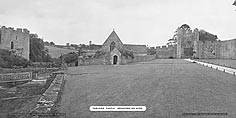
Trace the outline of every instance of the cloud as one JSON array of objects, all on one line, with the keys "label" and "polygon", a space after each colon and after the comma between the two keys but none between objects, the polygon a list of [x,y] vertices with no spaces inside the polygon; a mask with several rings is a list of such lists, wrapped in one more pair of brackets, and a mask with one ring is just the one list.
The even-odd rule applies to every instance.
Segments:
[{"label": "cloud", "polygon": [[98,44],[102,44],[114,27],[124,43],[144,44],[148,44],[153,46],[165,44],[169,38],[171,38],[176,28],[184,23],[189,24],[193,28],[206,29],[204,30],[217,34],[221,39],[235,38],[236,32],[234,29],[236,16],[231,0],[218,1],[212,0],[177,0],[109,0],[8,0],[6,1],[0,0],[0,25],[3,25],[11,27],[19,27],[28,28],[32,33],[37,33],[46,40],[60,44],[64,44],[67,42],[78,43],[76,44],[86,43],[90,40]]}]

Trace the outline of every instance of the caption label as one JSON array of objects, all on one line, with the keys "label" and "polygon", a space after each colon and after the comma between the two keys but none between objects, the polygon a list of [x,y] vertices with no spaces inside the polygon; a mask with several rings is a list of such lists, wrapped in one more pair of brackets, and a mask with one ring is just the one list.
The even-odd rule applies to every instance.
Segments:
[{"label": "caption label", "polygon": [[146,107],[144,106],[90,106],[90,111],[146,111]]}]

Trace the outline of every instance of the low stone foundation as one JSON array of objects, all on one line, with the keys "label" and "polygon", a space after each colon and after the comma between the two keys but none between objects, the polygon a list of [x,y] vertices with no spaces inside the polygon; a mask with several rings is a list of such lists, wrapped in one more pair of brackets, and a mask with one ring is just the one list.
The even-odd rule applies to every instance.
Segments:
[{"label": "low stone foundation", "polygon": [[62,92],[64,88],[65,81],[64,77],[64,73],[60,72],[56,73],[54,73],[52,74],[57,76],[56,77],[53,81],[49,87],[43,94],[38,101],[36,106],[31,112],[31,114],[37,115],[38,114],[51,114],[53,110],[53,109],[60,100]]},{"label": "low stone foundation", "polygon": [[19,81],[32,80],[32,72],[24,72],[20,73],[14,73],[0,74],[0,83],[6,82]]}]

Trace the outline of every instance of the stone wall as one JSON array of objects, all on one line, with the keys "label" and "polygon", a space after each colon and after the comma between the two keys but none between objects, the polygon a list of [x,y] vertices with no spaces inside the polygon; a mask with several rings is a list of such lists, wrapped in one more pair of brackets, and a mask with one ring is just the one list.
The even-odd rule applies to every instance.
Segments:
[{"label": "stone wall", "polygon": [[156,48],[156,57],[159,58],[165,59],[166,58],[176,58],[177,56],[177,46],[167,46],[169,47],[164,46],[160,47],[160,46]]},{"label": "stone wall", "polygon": [[[110,65],[112,63],[109,61],[111,58],[111,56],[110,55],[106,55],[100,58],[95,58],[81,59],[81,57],[78,61],[79,65],[106,65],[106,64]],[[141,62],[150,61],[155,59],[156,57],[156,55],[147,55],[143,56],[135,56],[134,58],[128,57],[128,58],[124,56],[120,56],[120,60],[119,64],[122,65],[130,63]]]},{"label": "stone wall", "polygon": [[233,40],[219,41],[198,41],[197,44],[197,49],[195,57],[202,59],[236,59],[236,39],[231,39]]},{"label": "stone wall", "polygon": [[126,58],[128,57],[122,56],[121,64],[124,65],[124,64],[128,64],[134,62],[134,61],[135,60],[130,57]]},{"label": "stone wall", "polygon": [[233,40],[220,41],[220,45],[218,49],[219,49],[219,54],[220,52],[219,57],[219,58],[226,59],[236,59],[236,39],[231,39]]},{"label": "stone wall", "polygon": [[201,59],[236,59],[236,39],[232,39],[234,40],[218,41],[199,41],[198,44],[198,54],[197,58],[198,57]]},{"label": "stone wall", "polygon": [[212,59],[219,58],[219,47],[220,45],[218,41],[203,41],[205,42],[201,41],[198,41],[198,52],[197,50],[198,55],[197,57],[201,59]]},{"label": "stone wall", "polygon": [[10,50],[15,53],[15,54],[23,57],[29,60],[29,53],[30,49],[29,44],[30,46],[29,39],[29,31],[27,29],[23,29],[23,30],[19,28],[18,27],[15,31],[14,28],[10,28],[12,27],[7,28],[4,26],[3,25],[0,29],[0,49],[5,49]]},{"label": "stone wall", "polygon": [[78,65],[105,65],[107,63],[105,57],[100,57],[102,58],[89,58],[85,59],[81,58],[78,59]]},{"label": "stone wall", "polygon": [[156,55],[147,55],[143,56],[137,56],[131,61],[134,62],[143,62],[150,61],[156,59]]}]

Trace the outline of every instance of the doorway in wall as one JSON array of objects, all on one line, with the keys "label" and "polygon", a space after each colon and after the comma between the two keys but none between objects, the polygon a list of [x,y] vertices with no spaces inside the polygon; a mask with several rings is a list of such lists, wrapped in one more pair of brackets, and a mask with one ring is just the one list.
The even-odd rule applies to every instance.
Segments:
[{"label": "doorway in wall", "polygon": [[118,60],[118,56],[116,55],[114,55],[113,58],[113,65],[116,65]]}]

